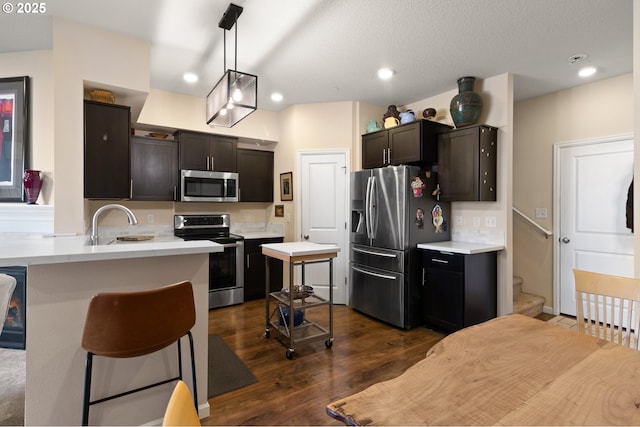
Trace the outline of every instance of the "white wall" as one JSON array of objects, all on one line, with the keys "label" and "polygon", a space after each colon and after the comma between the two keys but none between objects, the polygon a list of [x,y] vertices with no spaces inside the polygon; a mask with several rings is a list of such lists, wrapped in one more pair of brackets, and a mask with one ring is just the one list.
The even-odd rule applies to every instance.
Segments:
[{"label": "white wall", "polygon": [[42,171],[45,180],[38,202],[40,204],[53,204],[54,150],[54,130],[53,98],[52,51],[48,51],[38,51],[9,53],[0,55],[0,78],[30,76],[31,92],[29,107],[30,111],[30,140],[29,155],[26,161],[28,167]]},{"label": "white wall", "polygon": [[85,81],[104,83],[141,92],[149,92],[149,44],[143,41],[56,18],[53,24],[53,72],[54,90],[53,107],[55,123],[54,140],[54,155],[56,171],[54,191],[56,203],[55,216],[55,231],[84,233],[88,215],[85,211],[83,196],[83,101]]},{"label": "white wall", "polygon": [[[514,112],[514,206],[533,219],[535,215],[535,208],[548,208],[548,219],[535,219],[541,226],[549,230],[553,229],[553,145],[559,143],[600,138],[633,133],[634,123],[634,98],[632,73],[591,83],[516,103]],[[557,234],[548,240],[520,218],[514,217],[514,275],[524,278],[524,291],[545,297],[547,312],[553,305],[552,278],[553,256],[553,239],[558,239]]]}]

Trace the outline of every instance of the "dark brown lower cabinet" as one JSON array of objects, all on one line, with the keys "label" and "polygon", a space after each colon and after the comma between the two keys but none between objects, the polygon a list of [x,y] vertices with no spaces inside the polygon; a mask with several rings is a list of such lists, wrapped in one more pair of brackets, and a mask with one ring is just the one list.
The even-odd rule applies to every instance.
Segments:
[{"label": "dark brown lower cabinet", "polygon": [[[245,251],[244,300],[246,301],[265,298],[266,278],[265,256],[263,255],[260,245],[270,243],[283,243],[283,237],[277,238],[253,239],[245,239],[244,244]],[[282,289],[283,281],[283,261],[269,257],[270,282],[270,293]]]},{"label": "dark brown lower cabinet", "polygon": [[477,324],[496,317],[497,313],[497,260],[495,251],[473,254],[457,254],[446,252],[423,250],[423,273],[424,281],[423,286],[423,314],[426,325],[440,331],[450,333],[471,325]]}]

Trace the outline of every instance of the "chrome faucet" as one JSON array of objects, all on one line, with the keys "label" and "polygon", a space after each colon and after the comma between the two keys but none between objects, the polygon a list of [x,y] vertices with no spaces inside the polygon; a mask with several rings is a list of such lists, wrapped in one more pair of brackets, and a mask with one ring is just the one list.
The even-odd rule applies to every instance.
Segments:
[{"label": "chrome faucet", "polygon": [[93,216],[92,221],[92,226],[90,235],[90,239],[91,245],[99,245],[98,226],[98,219],[101,213],[107,210],[116,209],[121,210],[127,215],[128,219],[128,223],[131,225],[137,225],[137,220],[135,216],[131,210],[124,206],[117,204],[108,204],[97,209]]}]

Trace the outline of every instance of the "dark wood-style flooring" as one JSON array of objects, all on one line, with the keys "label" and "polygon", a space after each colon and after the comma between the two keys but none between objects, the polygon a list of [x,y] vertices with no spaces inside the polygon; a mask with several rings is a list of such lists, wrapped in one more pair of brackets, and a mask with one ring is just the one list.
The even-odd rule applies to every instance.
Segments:
[{"label": "dark wood-style flooring", "polygon": [[[325,407],[328,403],[362,390],[375,383],[396,377],[425,356],[427,351],[444,336],[424,327],[402,330],[372,319],[345,306],[334,306],[334,341],[332,349],[326,349],[324,340],[296,347],[296,355],[292,361],[285,357],[286,347],[277,339],[278,333],[272,329],[270,338],[265,338],[265,305],[263,300],[247,302],[241,305],[217,309],[209,311],[209,334],[219,334],[243,361],[257,378],[258,382],[243,388],[210,399],[211,415],[202,421],[203,425],[343,425],[325,414]],[[307,317],[323,325],[327,325],[328,307],[319,307],[307,312]]]}]

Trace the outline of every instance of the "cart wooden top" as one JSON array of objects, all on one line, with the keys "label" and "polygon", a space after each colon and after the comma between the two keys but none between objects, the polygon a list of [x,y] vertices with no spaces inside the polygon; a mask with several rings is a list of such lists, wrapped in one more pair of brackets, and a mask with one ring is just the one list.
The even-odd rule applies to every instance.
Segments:
[{"label": "cart wooden top", "polygon": [[287,242],[285,243],[270,243],[261,245],[263,255],[289,262],[306,261],[324,259],[335,258],[340,249],[337,245],[331,244],[323,244],[308,242]]}]

